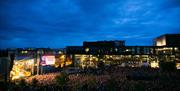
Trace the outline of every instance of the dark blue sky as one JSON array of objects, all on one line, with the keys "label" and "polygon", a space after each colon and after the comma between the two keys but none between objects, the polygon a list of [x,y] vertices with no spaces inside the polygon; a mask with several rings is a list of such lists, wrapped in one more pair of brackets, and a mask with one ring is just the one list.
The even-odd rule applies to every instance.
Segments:
[{"label": "dark blue sky", "polygon": [[71,45],[82,45],[83,40],[84,41],[109,40],[126,40],[126,45],[152,45],[152,39],[162,34],[169,33],[180,33],[180,0],[0,0],[0,48],[15,47],[46,47],[59,48]]}]

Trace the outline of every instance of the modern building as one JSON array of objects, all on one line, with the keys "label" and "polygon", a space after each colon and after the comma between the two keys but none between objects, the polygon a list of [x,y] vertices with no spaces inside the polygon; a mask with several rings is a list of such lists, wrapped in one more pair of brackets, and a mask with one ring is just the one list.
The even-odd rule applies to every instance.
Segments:
[{"label": "modern building", "polygon": [[38,74],[42,74],[46,72],[47,72],[47,66],[53,69],[59,67],[63,67],[60,65],[63,65],[64,61],[64,49],[59,49],[43,48],[16,48],[18,49],[11,51],[13,50],[9,49],[8,52],[12,52],[16,55],[15,56],[12,69],[10,73],[10,77],[13,81],[13,79],[18,79],[18,78],[30,76]]},{"label": "modern building", "polygon": [[118,47],[125,46],[125,41],[116,40],[114,41],[103,41],[89,42],[85,42],[87,41],[83,42],[83,46],[86,47],[113,47],[111,46]]},{"label": "modern building", "polygon": [[[108,41],[101,41],[89,42],[85,41],[82,46],[68,46],[64,49],[39,48],[20,48],[14,49],[0,50],[0,81],[3,80],[3,81],[8,80],[9,76],[15,79],[20,77],[29,76],[37,74],[40,74],[44,72],[44,67],[49,66],[56,68],[60,68],[71,65],[81,67],[97,67],[97,64],[102,61],[107,65],[111,65],[116,64],[123,66],[137,67],[146,66],[150,66],[154,68],[159,67],[159,62],[162,61],[176,61],[177,66],[180,70],[180,34],[166,34],[156,38],[154,42],[155,46],[127,46],[125,45],[125,41],[120,40]],[[13,60],[10,54],[14,54],[15,56]],[[13,67],[10,66],[13,65]]]},{"label": "modern building", "polygon": [[[147,64],[152,67],[158,67],[158,63],[161,61],[175,61],[173,60],[179,61],[180,57],[179,56],[180,54],[179,49],[180,51],[180,46],[178,46],[178,42],[174,42],[170,41],[174,38],[178,41],[178,34],[176,34],[175,37],[172,36],[174,35],[168,35],[160,37],[157,38],[156,42],[158,46],[125,46],[125,42],[120,40],[118,42],[117,40],[113,41],[107,41],[87,42],[83,42],[83,46],[69,46],[66,48],[66,52],[68,56],[69,54],[73,62],[73,65],[78,66],[83,66],[81,67],[88,66],[96,66],[99,61],[102,61],[108,65],[112,64],[116,64],[127,65],[132,67],[136,67],[143,66],[146,64]],[[164,46],[160,46],[160,42],[162,45]]]},{"label": "modern building", "polygon": [[180,34],[164,34],[166,35],[162,35],[156,38],[155,37],[154,44],[156,46],[180,46]]}]

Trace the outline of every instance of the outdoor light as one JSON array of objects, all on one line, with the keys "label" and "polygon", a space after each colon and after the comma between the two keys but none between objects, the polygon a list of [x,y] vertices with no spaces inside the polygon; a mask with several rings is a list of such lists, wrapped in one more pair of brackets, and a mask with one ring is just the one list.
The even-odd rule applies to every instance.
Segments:
[{"label": "outdoor light", "polygon": [[91,49],[87,48],[85,50],[86,52],[90,52],[88,51]]},{"label": "outdoor light", "polygon": [[116,53],[118,50],[116,47],[115,49]]},{"label": "outdoor light", "polygon": [[175,46],[175,50],[178,50],[177,46],[176,48]]},{"label": "outdoor light", "polygon": [[158,68],[159,67],[159,63],[154,61],[153,60],[150,64],[151,68]]},{"label": "outdoor light", "polygon": [[60,52],[59,50],[59,54],[62,54],[61,50]]}]

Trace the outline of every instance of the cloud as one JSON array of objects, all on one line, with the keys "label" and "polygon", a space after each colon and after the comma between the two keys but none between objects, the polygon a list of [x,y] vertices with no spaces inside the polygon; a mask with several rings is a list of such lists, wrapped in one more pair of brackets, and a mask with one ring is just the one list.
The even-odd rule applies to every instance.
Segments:
[{"label": "cloud", "polygon": [[[130,0],[18,0],[14,1],[10,0],[1,0],[0,3],[0,47],[26,47],[30,46],[41,47],[64,47],[67,45],[81,45],[83,41],[108,40],[126,40],[128,45],[134,45],[139,44],[144,45],[148,45],[152,44],[146,40],[150,41],[153,38],[165,33],[179,33],[180,27],[180,13],[179,0]],[[133,37],[136,40],[132,41]]]}]

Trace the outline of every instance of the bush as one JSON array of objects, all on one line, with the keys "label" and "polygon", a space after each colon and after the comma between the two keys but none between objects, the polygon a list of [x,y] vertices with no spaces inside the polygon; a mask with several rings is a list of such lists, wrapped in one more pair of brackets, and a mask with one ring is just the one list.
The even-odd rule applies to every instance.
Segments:
[{"label": "bush", "polygon": [[105,85],[106,89],[105,87],[106,91],[118,91],[118,83],[114,77],[111,77],[107,82],[106,87]]},{"label": "bush", "polygon": [[175,61],[171,62],[160,62],[160,67],[161,71],[170,72],[171,71],[175,71],[176,69],[176,65]]},{"label": "bush", "polygon": [[88,89],[92,90],[96,88],[97,85],[96,80],[94,76],[90,76],[90,78],[87,83],[88,85]]},{"label": "bush", "polygon": [[7,86],[6,86],[5,82],[0,82],[0,91],[4,91],[5,90]]},{"label": "bush", "polygon": [[33,78],[32,81],[32,86],[37,86],[38,82],[39,81],[35,78]]},{"label": "bush", "polygon": [[134,91],[145,91],[145,87],[144,87],[143,83],[140,82],[134,86]]},{"label": "bush", "polygon": [[104,69],[104,67],[105,65],[103,61],[99,61],[97,66],[99,67],[97,68],[103,69]]},{"label": "bush", "polygon": [[56,76],[56,78],[55,78],[58,86],[60,86],[63,91],[65,86],[66,86],[69,79],[68,80],[68,75],[66,73],[62,73],[61,75]]},{"label": "bush", "polygon": [[24,87],[27,85],[27,84],[25,79],[21,78],[22,79],[18,80],[17,84],[19,85],[17,86]]}]

